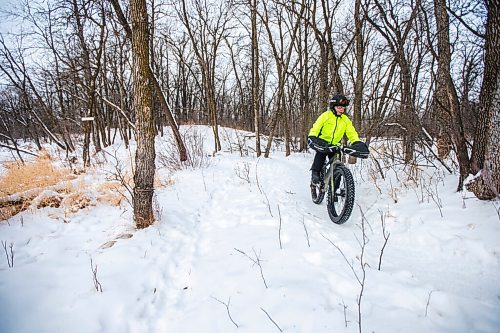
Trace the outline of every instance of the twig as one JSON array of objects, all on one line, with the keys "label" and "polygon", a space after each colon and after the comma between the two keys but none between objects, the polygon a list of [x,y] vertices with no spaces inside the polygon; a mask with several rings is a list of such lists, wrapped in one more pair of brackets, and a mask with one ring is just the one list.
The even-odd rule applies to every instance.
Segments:
[{"label": "twig", "polygon": [[105,150],[103,150],[103,153],[108,155],[113,158],[115,162],[114,165],[114,171],[108,171],[107,173],[111,176],[109,180],[114,180],[119,182],[125,189],[129,193],[130,198],[117,188],[116,190],[128,203],[132,208],[133,206],[134,196],[134,192],[131,184],[127,174],[126,167],[117,155],[117,150],[115,150],[113,155]]},{"label": "twig", "polygon": [[261,194],[263,194],[263,191],[260,185],[258,175],[257,169],[259,161],[260,161],[260,156],[257,160],[255,167],[255,171],[256,181],[257,186]]},{"label": "twig", "polygon": [[238,177],[243,180],[250,184],[250,169],[249,164],[248,162],[244,162],[243,165],[243,170],[241,170],[239,165],[235,168],[235,172]]},{"label": "twig", "polygon": [[379,272],[381,269],[381,265],[383,253],[388,241],[389,237],[390,237],[390,233],[386,233],[386,227],[385,220],[385,216],[383,212],[379,211],[380,213],[381,220],[382,226],[383,235],[384,239],[385,240],[380,253],[378,268]]},{"label": "twig", "polygon": [[207,192],[207,187],[204,174],[203,169],[203,167],[201,170],[202,176],[204,187],[205,192]]},{"label": "twig", "polygon": [[362,315],[361,311],[362,305],[362,299],[364,291],[365,286],[366,272],[366,265],[367,265],[364,261],[364,255],[366,246],[369,240],[366,234],[366,230],[365,226],[366,222],[366,217],[360,206],[361,216],[362,217],[360,226],[362,233],[362,243],[358,238],[358,242],[361,248],[361,253],[359,257],[359,261],[361,269],[361,275],[359,275],[354,268],[354,266],[347,258],[343,251],[332,241],[328,238],[322,234],[320,235],[324,238],[334,246],[341,254],[353,273],[360,286],[360,292],[358,296],[356,301],[358,308],[358,327],[359,333],[362,333]]},{"label": "twig", "polygon": [[347,316],[346,311],[348,307],[347,304],[346,306],[344,300],[342,300],[343,309],[344,317],[345,325],[346,329],[348,326],[348,322],[351,322],[347,320]]},{"label": "twig", "polygon": [[37,157],[40,156],[36,154],[20,148],[16,147],[14,147],[0,143],[0,147],[3,147],[11,150],[15,150],[19,152],[20,152],[33,156]]},{"label": "twig", "polygon": [[443,217],[442,206],[441,200],[439,197],[438,193],[438,189],[436,187],[436,194],[437,200],[435,197],[433,192],[426,187],[426,190],[428,194],[434,202],[438,208],[440,212],[441,217]]},{"label": "twig", "polygon": [[278,203],[278,208],[279,220],[279,242],[281,251],[283,249],[282,245],[281,236],[282,220],[280,211],[280,207]]},{"label": "twig", "polygon": [[428,297],[425,310],[425,315],[427,318],[429,303],[430,305],[430,299],[432,294],[434,290],[432,290],[428,293]]},{"label": "twig", "polygon": [[357,299],[358,311],[358,323],[359,333],[362,333],[362,325],[361,304],[362,298],[364,291],[366,275],[366,271],[364,259],[365,248],[368,241],[366,236],[365,225],[366,220],[365,215],[360,207],[361,217],[362,215],[361,226],[363,239],[363,243],[359,245],[361,245],[361,252],[359,260],[362,271],[362,280],[360,283],[360,293]]},{"label": "twig", "polygon": [[385,181],[385,176],[382,169],[380,165],[380,163],[377,158],[373,158],[372,156],[371,160],[375,162],[375,164],[377,167],[378,172],[379,172],[383,180],[384,179]]},{"label": "twig", "polygon": [[274,217],[272,213],[269,200],[266,193],[265,193],[260,185],[257,169],[259,161],[260,161],[260,156],[257,160],[255,167],[255,171],[256,183],[259,190],[261,194],[263,194],[267,202],[268,209],[271,216],[272,217]]},{"label": "twig", "polygon": [[268,312],[261,307],[260,309],[264,312],[273,324],[277,327],[280,332],[284,332],[283,331],[279,326],[271,317]]},{"label": "twig", "polygon": [[357,273],[354,269],[353,264],[350,262],[349,261],[342,250],[332,241],[321,233],[321,236],[325,239],[336,248],[343,257],[345,261],[348,265],[353,273],[358,283],[361,283],[361,281]]},{"label": "twig", "polygon": [[268,198],[265,192],[262,192],[264,196],[266,199],[269,212],[272,218],[273,217],[274,217],[272,213],[270,203]]},{"label": "twig", "polygon": [[229,318],[234,325],[238,328],[239,326],[233,319],[230,313],[229,307],[230,305],[230,301],[231,299],[229,297],[228,303],[226,303],[212,296],[213,299],[222,304],[226,307],[227,313],[229,317]]},{"label": "twig", "polygon": [[310,242],[308,232],[305,224],[304,217],[303,215],[302,222],[305,232],[308,245],[309,248],[310,246]]},{"label": "twig", "polygon": [[260,271],[261,277],[266,288],[267,290],[268,286],[264,277],[262,268],[261,261],[256,252],[255,249],[253,249],[256,259],[254,259],[246,254],[245,252],[236,248],[234,248],[235,250],[239,252],[245,256],[250,260],[256,265],[259,267]]},{"label": "twig", "polygon": [[1,242],[5,252],[7,260],[8,266],[9,268],[13,268],[14,264],[14,258],[13,243],[11,242],[9,246],[10,250],[10,256],[7,250],[7,241],[3,241]]},{"label": "twig", "polygon": [[96,264],[94,269],[94,267],[92,258],[90,258],[91,268],[93,274],[93,278],[94,286],[97,292],[98,291],[103,292],[101,283],[98,281],[97,276],[97,266]]}]

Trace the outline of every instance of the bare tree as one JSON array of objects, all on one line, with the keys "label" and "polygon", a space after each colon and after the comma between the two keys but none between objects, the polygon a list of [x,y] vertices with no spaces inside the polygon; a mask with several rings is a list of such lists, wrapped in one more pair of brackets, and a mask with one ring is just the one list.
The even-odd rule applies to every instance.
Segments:
[{"label": "bare tree", "polygon": [[[278,79],[278,83],[275,100],[275,111],[272,116],[269,133],[269,138],[264,155],[266,158],[269,157],[270,151],[278,122],[283,115],[285,92],[284,88],[287,77],[287,73],[291,59],[293,49],[293,45],[296,41],[298,29],[301,22],[300,17],[302,17],[305,9],[305,2],[302,0],[298,11],[293,6],[293,10],[288,12],[300,12],[298,16],[293,24],[292,31],[289,41],[289,45],[285,47],[285,34],[283,30],[283,20],[282,15],[287,7],[278,3],[274,8],[277,12],[276,18],[277,20],[277,26],[279,33],[279,41],[276,41],[271,30],[271,23],[269,13],[268,5],[264,3],[264,12],[261,17],[268,36],[269,43],[274,57]],[[287,139],[286,150],[286,155],[290,155],[290,148]]]},{"label": "bare tree", "polygon": [[[84,130],[85,134],[84,141],[83,158],[84,166],[90,166],[90,138],[93,133],[94,145],[98,153],[101,149],[101,141],[98,129],[99,117],[97,110],[97,101],[96,97],[97,84],[97,80],[102,63],[102,56],[106,29],[105,28],[102,3],[100,10],[101,22],[99,22],[98,43],[97,49],[92,50],[86,37],[86,31],[83,29],[87,21],[91,20],[88,5],[85,3],[80,4],[77,0],[71,0],[72,16],[75,26],[75,30],[81,52],[81,58],[82,64],[77,64],[83,68],[84,78],[82,85],[86,93],[85,99],[86,101],[86,112],[85,116],[92,117],[94,121],[86,121],[84,124]],[[92,52],[95,51],[95,60],[93,57]]]},{"label": "bare tree", "polygon": [[47,104],[43,98],[42,93],[37,86],[25,60],[24,49],[21,45],[16,49],[7,46],[2,35],[0,33],[0,71],[7,79],[10,84],[17,89],[23,102],[24,107],[29,111],[29,116],[33,123],[31,125],[35,124],[40,127],[43,132],[59,147],[64,150],[69,149],[59,137],[56,119],[52,109]]},{"label": "bare tree", "polygon": [[215,152],[221,151],[221,146],[218,131],[218,116],[216,100],[216,86],[215,79],[216,73],[217,55],[222,40],[229,30],[230,8],[227,3],[219,4],[209,4],[202,0],[194,1],[194,8],[188,8],[186,5],[186,0],[182,0],[179,15],[183,24],[188,32],[201,72],[206,104],[208,110],[210,122],[214,134]]},{"label": "bare tree", "polygon": [[420,123],[416,113],[412,90],[412,79],[410,63],[405,48],[414,22],[421,4],[421,0],[418,0],[414,3],[409,17],[405,19],[399,15],[400,4],[394,4],[390,1],[384,0],[374,0],[375,6],[373,9],[377,12],[377,18],[370,17],[370,8],[365,9],[366,18],[375,29],[384,37],[388,44],[394,57],[395,62],[398,64],[400,71],[400,85],[401,89],[400,110],[400,125],[404,131],[404,154],[405,162],[410,163],[414,157],[414,146],[416,141],[417,135],[420,131]]}]

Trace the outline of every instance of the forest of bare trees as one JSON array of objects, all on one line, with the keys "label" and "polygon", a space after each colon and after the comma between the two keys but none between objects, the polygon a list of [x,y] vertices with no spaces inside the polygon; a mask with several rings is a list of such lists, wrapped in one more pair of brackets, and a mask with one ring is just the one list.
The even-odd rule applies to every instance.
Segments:
[{"label": "forest of bare trees", "polygon": [[[221,149],[217,127],[226,126],[251,131],[269,138],[266,148],[257,141],[256,153],[269,156],[271,139],[276,136],[284,139],[287,154],[306,149],[305,138],[313,120],[324,110],[330,95],[342,92],[354,100],[350,112],[359,133],[369,143],[374,137],[402,141],[401,163],[413,163],[422,148],[437,144],[437,158],[444,159],[451,153],[459,171],[458,190],[462,189],[465,178],[470,174],[479,176],[467,187],[483,200],[497,198],[500,187],[499,159],[500,105],[500,6],[498,0],[455,1],[439,0],[267,0],[146,0],[22,0],[3,10],[0,40],[0,144],[16,150],[18,140],[32,140],[40,149],[42,142],[50,141],[71,154],[81,146],[83,164],[92,165],[91,152],[98,152],[119,138],[128,145],[130,139],[138,140],[138,150],[147,158],[154,158],[154,147],[149,146],[154,135],[164,135],[163,126],[170,126],[177,140],[180,158],[185,159],[186,151],[177,128],[185,124],[207,124],[213,128],[215,152]],[[136,193],[147,193],[152,184],[142,184]]]}]

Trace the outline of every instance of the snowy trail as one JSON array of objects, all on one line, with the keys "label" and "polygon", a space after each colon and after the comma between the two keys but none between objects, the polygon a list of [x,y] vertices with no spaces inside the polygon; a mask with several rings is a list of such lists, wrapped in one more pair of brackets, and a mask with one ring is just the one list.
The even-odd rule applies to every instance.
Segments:
[{"label": "snowy trail", "polygon": [[[470,303],[462,288],[474,286],[474,279],[465,269],[466,265],[459,262],[463,257],[458,255],[452,263],[448,254],[438,255],[426,252],[428,242],[432,242],[442,251],[443,240],[429,234],[420,240],[421,247],[412,247],[412,229],[424,223],[399,215],[398,210],[387,203],[389,196],[376,196],[377,189],[357,179],[357,206],[346,225],[338,226],[329,221],[325,205],[314,205],[310,200],[308,191],[309,171],[303,167],[309,163],[307,156],[276,161],[226,161],[227,167],[218,166],[218,174],[205,175],[209,200],[202,209],[205,213],[200,219],[200,237],[196,255],[192,258],[193,270],[190,291],[184,294],[185,302],[181,316],[168,327],[173,331],[197,327],[201,323],[215,331],[230,331],[236,327],[226,314],[224,303],[229,304],[232,311],[253,320],[239,324],[239,331],[262,330],[262,324],[267,320],[260,308],[265,308],[265,304],[273,304],[275,313],[283,313],[282,324],[288,332],[321,331],[328,329],[344,329],[345,318],[341,318],[340,305],[349,304],[351,309],[360,290],[352,270],[362,272],[353,260],[351,269],[329,241],[339,246],[348,258],[356,258],[360,251],[359,240],[362,236],[359,227],[362,210],[365,215],[369,240],[365,261],[372,267],[376,267],[380,261],[379,254],[384,242],[380,220],[384,217],[388,230],[394,230],[382,263],[389,273],[377,272],[371,273],[367,285],[388,280],[400,285],[406,283],[414,284],[414,290],[401,294],[408,302],[408,321],[415,322],[414,312],[429,315],[437,304],[436,316],[445,318],[456,311],[464,313],[465,321],[442,331],[451,331],[463,325],[477,328],[480,322],[494,319],[489,315],[484,316],[480,313],[491,313],[491,304],[483,303],[480,296],[473,296],[481,309],[475,310],[466,305],[447,311],[442,310],[458,299],[460,303]],[[365,302],[369,312],[384,316],[384,300],[390,300],[391,289],[387,289],[385,281],[382,286],[366,291]],[[299,296],[302,303],[309,304],[310,319],[295,321],[284,303]],[[439,283],[442,262],[447,262],[446,279],[459,278],[459,282],[452,287]],[[483,277],[493,283],[493,288],[474,287],[470,290],[473,295],[487,294],[499,287],[492,276]],[[246,162],[251,170],[248,182],[236,176],[235,168],[241,167]],[[429,216],[437,215],[437,208],[429,205]],[[262,260],[262,276],[253,260]],[[316,317],[331,317],[326,322],[318,323]],[[310,290],[307,298],[302,296],[305,284]],[[394,330],[407,329],[413,325],[394,326]],[[399,233],[401,221],[409,230]],[[415,273],[415,264],[421,273],[430,268],[428,274]],[[357,321],[351,310],[349,322]],[[429,323],[419,327],[429,328],[433,326]],[[465,315],[465,311],[470,311],[473,315]],[[461,245],[453,244],[453,250]],[[274,331],[272,323],[268,328]],[[412,258],[410,266],[407,258]],[[295,179],[299,175],[304,178]]]},{"label": "snowy trail", "polygon": [[[199,220],[201,238],[194,258],[191,284],[183,298],[182,316],[177,321],[165,320],[171,323],[170,331],[192,331],[199,325],[218,331],[231,331],[236,327],[226,315],[224,303],[230,304],[231,310],[253,320],[239,323],[238,331],[253,332],[271,332],[276,329],[261,309],[268,308],[289,332],[313,332],[341,326],[344,322],[340,317],[338,297],[352,298],[353,286],[347,286],[340,294],[335,279],[355,280],[345,268],[339,269],[333,249],[324,238],[324,234],[335,240],[341,237],[331,233],[342,230],[330,221],[324,205],[317,206],[311,202],[308,191],[309,171],[302,166],[309,161],[307,156],[297,160],[271,161],[265,160],[239,163],[248,163],[252,172],[248,182],[239,178],[231,167],[238,168],[238,162],[233,165],[230,161],[226,168],[218,166],[226,176],[205,174],[208,202],[201,208],[205,213]],[[304,311],[311,313],[304,317],[302,311],[295,316],[285,304],[292,301],[305,305]],[[342,233],[351,234],[357,227],[347,224]],[[332,320],[317,323],[316,316],[330,316]],[[325,274],[324,265],[333,266],[331,273]],[[262,275],[256,264],[261,259]],[[308,289],[309,293],[303,294],[304,285]],[[304,177],[296,179],[298,173]],[[257,177],[262,184],[257,185]],[[220,180],[211,183],[210,179]],[[273,187],[261,185],[273,184]],[[281,217],[281,235],[279,230]]]}]

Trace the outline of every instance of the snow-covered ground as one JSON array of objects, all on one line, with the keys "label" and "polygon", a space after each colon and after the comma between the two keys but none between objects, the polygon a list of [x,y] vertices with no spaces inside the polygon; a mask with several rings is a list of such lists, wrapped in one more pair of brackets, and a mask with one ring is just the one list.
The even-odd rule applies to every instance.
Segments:
[{"label": "snow-covered ground", "polygon": [[[356,205],[350,220],[341,226],[330,222],[325,204],[316,205],[310,200],[309,186],[311,153],[294,153],[288,157],[278,148],[266,159],[228,149],[229,141],[236,143],[243,133],[228,129],[221,129],[230,140],[223,140],[224,150],[206,159],[208,166],[171,172],[164,168],[158,169],[158,180],[166,185],[156,188],[157,222],[145,230],[135,230],[130,206],[124,201],[120,208],[102,203],[94,192],[91,205],[74,213],[58,208],[28,210],[0,223],[0,240],[14,251],[14,267],[10,267],[4,249],[0,247],[0,332],[10,333],[99,332],[205,332],[359,332],[359,312],[362,332],[500,332],[500,238],[499,203],[479,201],[470,193],[456,193],[457,177],[432,167],[422,167],[416,183],[411,181],[400,167],[382,161],[384,180],[371,159],[349,165],[356,182]],[[126,165],[129,153],[116,143],[94,171],[82,176],[90,186],[99,186],[106,171],[116,170],[114,154]],[[211,130],[205,127],[184,127],[184,131],[196,129],[205,139],[204,148],[209,154],[213,147]],[[165,148],[165,138],[158,138],[158,152]],[[10,153],[0,150],[0,160],[10,159]],[[97,281],[103,291],[95,290]]]}]

